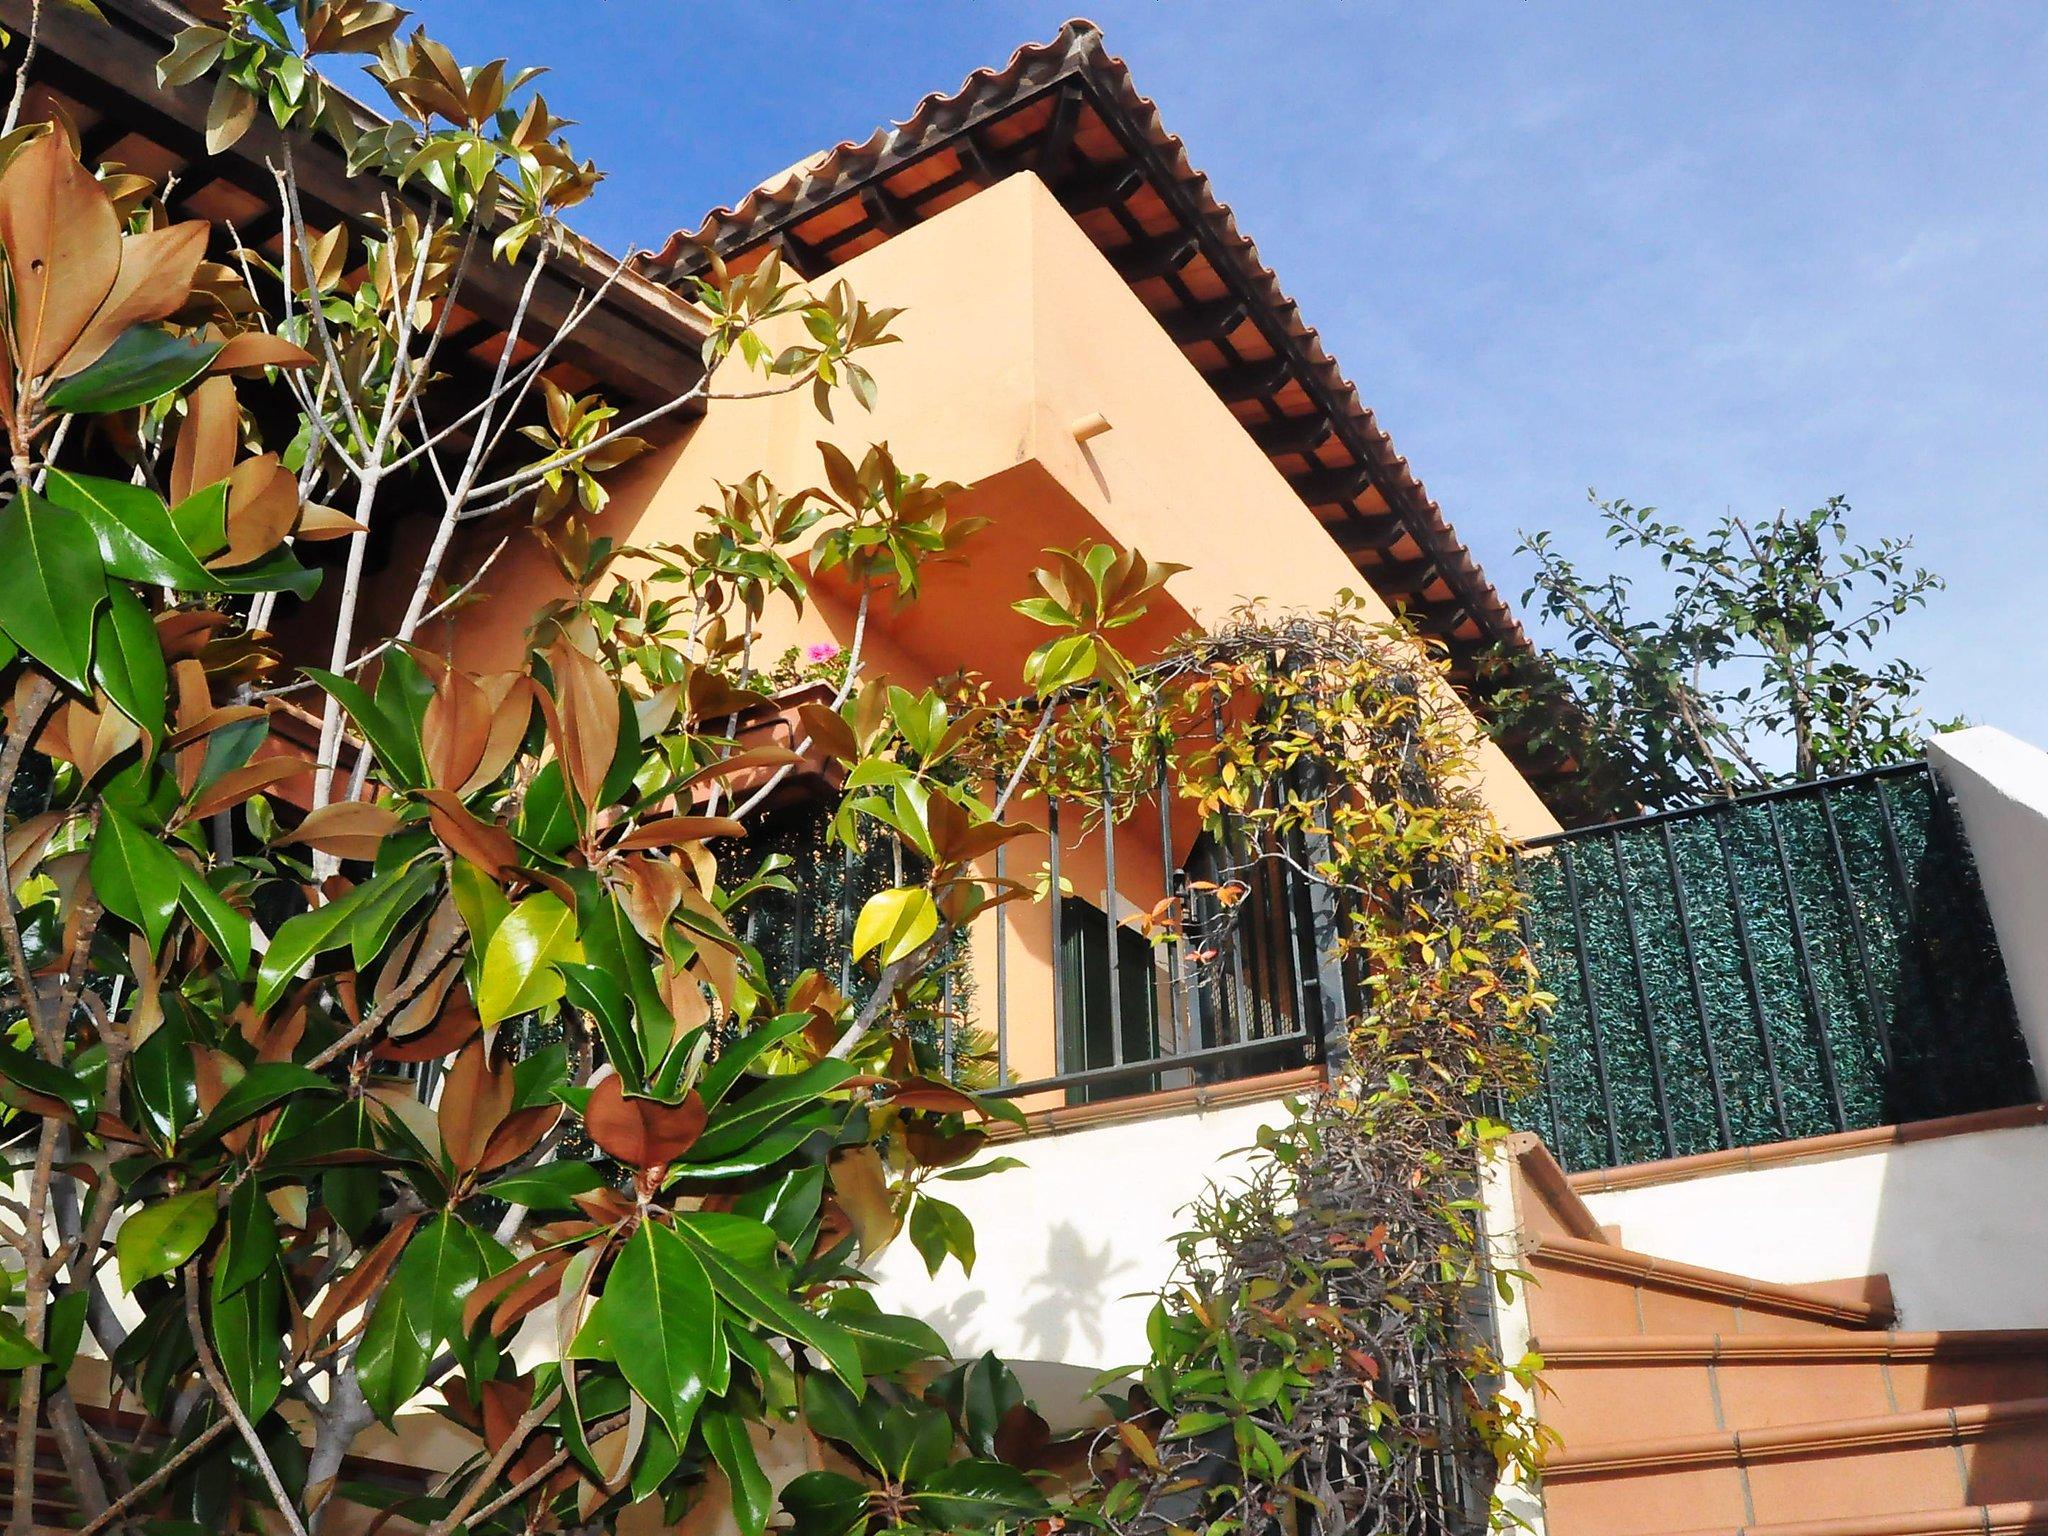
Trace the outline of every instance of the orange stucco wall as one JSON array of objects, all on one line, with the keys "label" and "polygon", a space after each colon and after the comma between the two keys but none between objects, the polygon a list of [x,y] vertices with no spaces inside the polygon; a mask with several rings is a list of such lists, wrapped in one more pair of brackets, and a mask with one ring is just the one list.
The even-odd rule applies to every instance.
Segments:
[{"label": "orange stucco wall", "polygon": [[[870,305],[901,306],[900,343],[865,355],[881,393],[872,415],[845,400],[832,424],[815,415],[807,391],[759,401],[717,401],[685,437],[621,475],[603,531],[644,543],[684,537],[717,483],[759,470],[788,490],[820,479],[814,441],[830,439],[856,456],[874,441],[887,441],[903,465],[966,485],[957,510],[995,520],[968,545],[964,563],[934,573],[915,608],[876,616],[882,663],[935,675],[969,664],[1005,682],[1044,632],[1009,611],[1041,549],[1096,537],[1191,566],[1168,587],[1176,603],[1152,629],[1161,640],[1186,623],[1211,621],[1253,597],[1275,607],[1321,608],[1348,587],[1385,612],[1341,551],[1092,244],[1033,174],[1024,172],[851,260],[837,270]],[[554,585],[539,551],[515,547],[491,584],[501,598],[465,623],[469,651],[494,651],[524,624],[529,605],[504,599]],[[1496,747],[1482,746],[1486,793],[1509,832],[1526,837],[1557,829],[1554,819]],[[851,611],[828,591],[812,615],[771,615],[768,648],[848,631]],[[1074,424],[1099,414],[1109,431],[1077,443]],[[744,390],[750,382],[730,369],[719,387]]]},{"label": "orange stucco wall", "polygon": [[[1137,653],[1256,598],[1275,608],[1319,608],[1365,583],[1334,542],[1120,278],[1035,176],[1024,172],[849,261],[838,272],[869,305],[900,306],[899,343],[865,355],[881,391],[872,415],[845,399],[834,423],[820,419],[805,392],[768,399],[714,402],[688,433],[620,475],[602,531],[642,545],[685,538],[717,484],[759,470],[787,491],[821,479],[815,441],[831,439],[857,459],[871,442],[887,441],[902,465],[966,486],[954,510],[993,520],[965,546],[965,560],[932,571],[918,603],[873,614],[868,667],[913,684],[968,666],[1020,692],[1020,662],[1047,632],[1011,611],[1043,549],[1102,538],[1189,566],[1145,625],[1125,634]],[[1049,942],[1044,906],[1010,908],[1007,975],[1013,1070],[1027,1077],[1052,1066]],[[460,651],[479,664],[510,645],[554,575],[537,548],[518,544],[500,562],[494,602],[465,619]],[[1141,815],[1118,836],[1120,912],[1150,906],[1163,893],[1157,817]],[[1557,829],[1552,816],[1496,747],[1482,747],[1483,789],[1508,831],[1523,837]],[[853,604],[828,582],[806,613],[772,612],[758,657],[819,638],[850,639]],[[1099,840],[1068,837],[1063,871],[1077,894],[1105,904]],[[995,996],[993,922],[977,935],[978,996]],[[1037,868],[1047,851],[1035,838],[1013,847],[1011,873]],[[1099,415],[1109,430],[1077,442],[1075,424]],[[760,387],[729,368],[720,389]],[[1182,817],[1176,858],[1195,831]]]}]

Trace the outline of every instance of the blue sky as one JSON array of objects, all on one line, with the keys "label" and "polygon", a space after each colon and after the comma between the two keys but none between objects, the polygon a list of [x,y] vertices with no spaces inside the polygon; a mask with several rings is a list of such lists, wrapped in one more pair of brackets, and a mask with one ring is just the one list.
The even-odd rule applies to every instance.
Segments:
[{"label": "blue sky", "polygon": [[[1929,713],[1968,716],[2048,743],[2043,607],[2048,566],[2048,9],[2032,5],[1367,3],[1363,0],[1100,0],[1091,14],[1229,203],[1504,592],[1518,601],[1528,572],[1513,553],[1518,528],[1550,527],[1589,566],[1605,564],[1584,493],[1626,496],[1697,524],[1725,508],[1758,513],[1847,493],[1865,533],[1909,533],[1950,590],[1904,628],[1902,648],[1927,669]],[[1055,31],[1068,10],[1019,0],[581,0],[419,0],[421,18],[462,56],[550,64],[549,103],[583,124],[571,137],[611,175],[581,224],[607,246],[648,245],[811,151],[907,114],[918,98]]]}]

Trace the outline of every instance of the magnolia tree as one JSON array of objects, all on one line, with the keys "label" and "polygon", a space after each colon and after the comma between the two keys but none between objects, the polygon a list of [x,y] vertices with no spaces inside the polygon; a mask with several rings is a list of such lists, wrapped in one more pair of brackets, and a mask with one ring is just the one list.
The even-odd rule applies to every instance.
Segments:
[{"label": "magnolia tree", "polygon": [[[942,1082],[933,1030],[963,927],[1026,888],[978,872],[1012,834],[986,745],[1045,733],[872,675],[861,651],[871,602],[914,600],[923,568],[973,530],[881,447],[856,462],[827,449],[820,488],[785,497],[756,476],[727,489],[686,544],[631,551],[590,534],[605,475],[703,386],[626,422],[603,399],[560,392],[545,371],[621,274],[612,270],[550,335],[525,338],[527,299],[569,238],[556,221],[595,181],[523,74],[460,66],[386,4],[242,0],[177,40],[166,83],[212,75],[214,149],[266,112],[290,132],[337,138],[380,193],[358,229],[308,225],[290,136],[276,170],[282,253],[211,262],[205,224],[167,224],[150,183],[83,163],[65,124],[7,124],[0,229],[7,278],[0,411],[11,449],[0,539],[5,1021],[0,1067],[10,1165],[0,1359],[13,1395],[11,1530],[65,1513],[89,1532],[156,1523],[313,1531],[347,1505],[382,1505],[432,1532],[597,1527],[644,1500],[676,1516],[715,1488],[742,1531],[761,1532],[777,1502],[759,1456],[766,1430],[800,1419],[837,1459],[780,1494],[799,1529],[974,1528],[1042,1516],[1045,1428],[997,1361],[951,1365],[929,1327],[878,1310],[856,1266],[903,1230],[931,1266],[972,1260],[972,1231],[935,1187],[1002,1166],[976,1157],[1001,1107]],[[837,760],[836,835],[900,839],[922,873],[859,912],[848,991],[825,973],[772,977],[741,918],[791,874],[747,841],[794,765]],[[707,364],[752,392],[874,393],[858,354],[888,341],[889,313],[791,285],[775,265],[702,284]],[[566,578],[501,671],[477,676],[412,643],[426,621],[459,610],[490,561],[449,570],[465,521],[533,522]],[[763,614],[826,571],[856,594],[860,625],[796,751],[741,744],[764,676],[753,652]],[[473,1438],[468,1459],[417,1489],[352,1483],[344,1461],[375,1425],[432,1410]],[[436,364],[453,313],[486,263],[520,275],[507,339],[487,380],[464,382]],[[400,516],[430,533],[397,627],[365,633],[363,567],[376,526]],[[1078,598],[1033,670],[1048,688],[1100,673],[1106,616]],[[312,67],[328,52],[370,54],[395,116],[365,126]],[[341,589],[328,655],[283,657],[271,630],[329,574]],[[1047,577],[1125,602],[1161,574],[1138,558],[1084,550]],[[270,740],[280,709],[317,707],[315,751]],[[88,1382],[139,1419],[81,1413]],[[307,546],[344,541],[330,574]],[[38,1483],[39,1445],[62,1465]]]},{"label": "magnolia tree", "polygon": [[[709,383],[628,417],[547,375],[625,272],[590,277],[562,325],[528,336],[530,303],[549,267],[590,268],[558,221],[595,183],[526,75],[464,66],[375,0],[232,0],[162,62],[167,85],[211,78],[215,151],[267,113],[280,127],[275,255],[162,213],[159,187],[117,168],[85,166],[64,123],[6,123],[0,142],[0,420],[10,445],[0,529],[2,1123],[12,1182],[0,1201],[0,1368],[13,1393],[9,1527],[314,1530],[372,1505],[431,1533],[607,1528],[634,1505],[676,1518],[708,1501],[754,1536],[776,1517],[802,1536],[1104,1524],[1140,1532],[1400,1525],[1451,1441],[1526,1460],[1454,1318],[1481,1269],[1467,1198],[1480,1102],[1515,1083],[1535,1006],[1497,843],[1455,749],[1469,726],[1408,640],[1343,611],[1311,624],[1244,624],[1139,667],[1117,645],[1174,568],[1097,545],[1051,553],[1019,610],[1048,631],[1020,680],[892,687],[864,654],[872,605],[907,602],[975,527],[881,445],[856,458],[822,447],[819,486],[786,495],[757,475],[722,489],[682,544],[628,549],[592,532],[607,476]],[[1048,886],[989,875],[1015,795],[1110,787],[1107,816],[1131,815],[1171,762],[1204,819],[1249,833],[1207,893],[1222,922],[1255,921],[1255,863],[1278,862],[1345,905],[1338,956],[1365,981],[1345,1074],[1247,1192],[1204,1208],[1185,1272],[1154,1323],[1155,1358],[1102,1441],[1061,1448],[1000,1361],[952,1362],[929,1327],[879,1309],[859,1267],[901,1234],[930,1267],[973,1261],[973,1231],[942,1187],[1003,1168],[983,1151],[1004,1101],[962,1091],[992,1068],[945,1060],[971,1033],[949,980],[979,915]],[[809,390],[822,412],[875,394],[861,356],[890,340],[891,313],[789,282],[775,262],[699,285],[707,370],[729,397]],[[775,974],[748,922],[803,872],[755,847],[763,817],[801,783],[849,850],[880,837],[906,855],[824,970]],[[546,543],[564,580],[497,672],[474,674],[418,643],[428,622],[458,618],[521,523]],[[764,618],[826,577],[854,607],[853,633],[789,748],[756,745],[746,727],[786,669],[761,657]],[[350,1474],[376,1427],[430,1412],[469,1439],[459,1464],[399,1487]],[[297,158],[344,149],[371,205],[354,226],[308,224]],[[364,605],[369,540],[398,519],[424,534],[395,625]],[[327,578],[338,591],[324,656],[285,655],[273,632]],[[508,333],[481,379],[442,357],[457,312],[489,311]],[[319,59],[363,54],[394,115],[371,122],[322,81]],[[1215,950],[1169,900],[1142,922],[1197,970]],[[1451,1370],[1455,1413],[1416,1410],[1416,1366]],[[762,1453],[779,1433],[815,1468],[777,1488]],[[1294,1191],[1304,1136],[1343,1155]],[[313,745],[270,736],[283,711],[315,721]]]}]

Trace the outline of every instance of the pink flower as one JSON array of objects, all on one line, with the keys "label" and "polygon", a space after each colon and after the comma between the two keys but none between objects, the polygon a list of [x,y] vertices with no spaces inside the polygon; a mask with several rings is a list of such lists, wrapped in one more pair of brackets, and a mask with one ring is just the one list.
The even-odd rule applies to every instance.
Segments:
[{"label": "pink flower", "polygon": [[840,654],[840,647],[835,643],[827,641],[810,644],[804,652],[807,663],[818,664],[832,660]]}]

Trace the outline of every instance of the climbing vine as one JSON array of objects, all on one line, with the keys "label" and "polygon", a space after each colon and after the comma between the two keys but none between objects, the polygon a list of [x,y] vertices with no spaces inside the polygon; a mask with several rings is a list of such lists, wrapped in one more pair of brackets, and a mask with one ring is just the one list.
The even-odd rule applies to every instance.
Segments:
[{"label": "climbing vine", "polygon": [[1213,1189],[1189,1211],[1177,1269],[1150,1318],[1151,1357],[1095,1445],[1089,1510],[1127,1532],[1391,1531],[1479,1528],[1494,1516],[1495,1477],[1533,1472],[1541,1432],[1502,1388],[1537,1363],[1499,1359],[1483,1317],[1490,1288],[1510,1295],[1515,1276],[1489,1269],[1480,1217],[1479,1159],[1506,1132],[1493,1111],[1530,1084],[1546,998],[1523,943],[1508,848],[1484,800],[1471,725],[1425,648],[1349,599],[1324,615],[1274,617],[1249,609],[1144,668],[1098,667],[1095,689],[1048,732],[1039,776],[1049,791],[1100,773],[1100,742],[1124,743],[1111,777],[1135,797],[1157,781],[1162,754],[1211,828],[1234,827],[1199,928],[1184,902],[1167,902],[1143,920],[1157,942],[1181,944],[1185,963],[1200,968],[1224,949],[1216,927],[1250,911],[1259,865],[1279,863],[1315,890],[1327,952],[1345,976],[1345,1021],[1325,1088],[1261,1134],[1251,1173],[1231,1189]]}]

